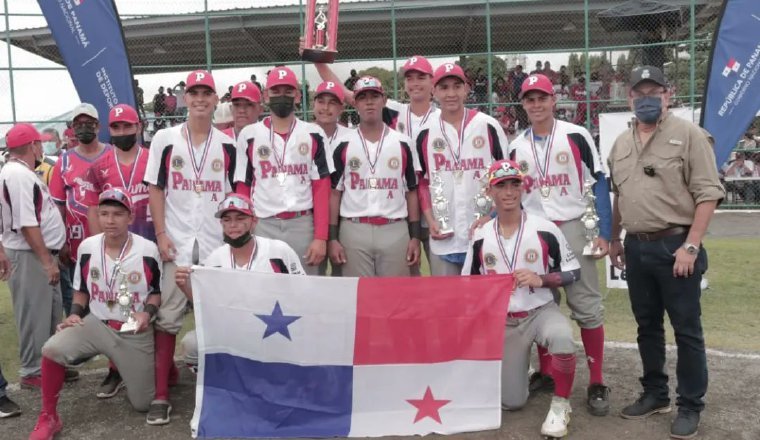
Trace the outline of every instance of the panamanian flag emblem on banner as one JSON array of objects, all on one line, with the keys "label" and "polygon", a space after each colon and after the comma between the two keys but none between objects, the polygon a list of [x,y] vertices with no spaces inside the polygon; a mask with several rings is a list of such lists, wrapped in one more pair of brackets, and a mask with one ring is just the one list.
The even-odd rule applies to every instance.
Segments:
[{"label": "panamanian flag emblem on banner", "polygon": [[506,314],[514,280],[509,276],[435,277],[413,278],[338,278],[281,275],[196,267],[192,279],[200,361],[196,393],[196,408],[190,425],[195,438],[357,437],[438,433],[445,434],[496,429],[501,425],[501,366]]}]

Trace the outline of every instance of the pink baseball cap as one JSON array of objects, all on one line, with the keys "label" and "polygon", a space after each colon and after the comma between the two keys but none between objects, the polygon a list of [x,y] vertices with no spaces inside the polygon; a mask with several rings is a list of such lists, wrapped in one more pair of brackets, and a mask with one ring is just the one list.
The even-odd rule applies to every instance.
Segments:
[{"label": "pink baseball cap", "polygon": [[215,82],[211,73],[205,70],[197,70],[188,74],[186,82],[186,91],[199,86],[204,86],[209,88],[216,93]]},{"label": "pink baseball cap", "polygon": [[403,66],[401,70],[405,73],[411,71],[415,71],[429,75],[433,76],[433,68],[431,64],[424,56],[418,55],[414,55],[407,60]]},{"label": "pink baseball cap", "polygon": [[370,76],[363,76],[356,81],[354,88],[354,95],[357,96],[361,93],[369,91],[375,91],[385,96],[385,93],[382,84],[380,80],[374,77]]},{"label": "pink baseball cap", "polygon": [[11,128],[5,135],[6,141],[6,148],[11,149],[21,147],[32,143],[36,141],[45,141],[53,138],[49,135],[41,135],[33,125],[26,123],[18,123]]},{"label": "pink baseball cap", "polygon": [[315,94],[315,98],[323,94],[328,94],[333,96],[343,105],[345,97],[342,85],[335,83],[331,81],[325,81],[320,83],[316,90]]},{"label": "pink baseball cap", "polygon": [[491,186],[505,180],[517,180],[521,181],[524,179],[524,175],[515,162],[510,160],[501,160],[496,162],[495,162],[489,167],[488,174],[488,184]]},{"label": "pink baseball cap", "polygon": [[542,74],[534,74],[529,76],[523,81],[520,92],[519,96],[520,100],[527,92],[535,90],[551,95],[555,94],[553,85],[550,79],[546,76]]},{"label": "pink baseball cap", "polygon": [[453,77],[457,78],[466,83],[467,81],[466,77],[462,68],[458,64],[452,63],[444,63],[436,69],[434,74],[433,81],[434,85],[436,85],[443,79],[449,77]]},{"label": "pink baseball cap", "polygon": [[102,192],[99,196],[99,205],[105,202],[109,201],[113,201],[118,203],[125,207],[128,211],[132,212],[133,206],[130,195],[127,191],[122,188],[117,187],[113,187],[109,189]]},{"label": "pink baseball cap", "polygon": [[284,67],[277,67],[271,70],[267,77],[266,89],[271,89],[277,86],[284,85],[298,89],[298,81],[294,72],[290,68]]},{"label": "pink baseball cap", "polygon": [[118,122],[124,122],[132,124],[139,124],[139,118],[137,113],[134,108],[126,104],[120,104],[115,106],[110,110],[109,115],[109,125]]},{"label": "pink baseball cap", "polygon": [[240,99],[244,99],[254,103],[261,103],[261,92],[257,86],[250,81],[244,81],[234,85],[231,95],[231,100]]},{"label": "pink baseball cap", "polygon": [[250,216],[254,216],[253,209],[253,204],[250,198],[244,196],[236,193],[229,193],[219,205],[218,209],[215,215],[216,218],[221,218],[226,212],[235,211]]}]

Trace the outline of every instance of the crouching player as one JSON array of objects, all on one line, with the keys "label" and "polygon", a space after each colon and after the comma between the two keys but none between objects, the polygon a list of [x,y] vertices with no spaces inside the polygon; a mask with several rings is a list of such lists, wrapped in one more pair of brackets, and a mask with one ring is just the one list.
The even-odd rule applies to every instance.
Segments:
[{"label": "crouching player", "polygon": [[555,384],[555,391],[548,414],[541,428],[542,435],[556,438],[566,436],[571,410],[569,399],[575,374],[576,360],[572,329],[569,322],[554,301],[551,289],[569,284],[580,278],[580,266],[559,228],[552,222],[524,212],[521,206],[523,174],[513,161],[502,160],[494,163],[488,171],[489,194],[493,199],[497,216],[475,232],[463,268],[463,275],[498,274],[514,274],[516,287],[511,297],[507,316],[502,373],[502,406],[508,410],[517,410],[524,406],[528,397],[528,371],[531,346],[534,342],[547,347],[552,356]]}]

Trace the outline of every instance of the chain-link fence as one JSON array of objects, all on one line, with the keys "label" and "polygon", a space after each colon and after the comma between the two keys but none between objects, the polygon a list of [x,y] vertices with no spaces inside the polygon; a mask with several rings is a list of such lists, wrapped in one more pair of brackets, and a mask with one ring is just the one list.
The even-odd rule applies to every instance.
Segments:
[{"label": "chain-link fence", "polygon": [[[599,133],[599,114],[629,110],[625,83],[632,67],[643,64],[661,65],[673,87],[673,106],[697,109],[701,106],[712,36],[720,10],[720,0],[661,0],[657,2],[628,2],[614,0],[341,0],[338,39],[338,60],[331,66],[338,76],[348,81],[351,70],[379,77],[393,98],[404,101],[403,76],[396,73],[409,55],[424,54],[436,66],[445,61],[458,61],[466,71],[471,91],[467,104],[494,115],[509,133],[528,126],[527,117],[516,97],[521,83],[528,74],[538,70],[553,79],[558,96],[557,117],[586,126],[595,134]],[[309,93],[321,81],[313,65],[299,61],[298,40],[305,23],[306,0],[117,0],[134,74],[139,83],[143,107],[150,121],[155,105],[185,77],[186,72],[201,67],[213,70],[221,96],[235,83],[252,78],[262,84],[270,67],[289,64],[303,79],[303,111],[308,118]],[[36,2],[25,0],[3,0],[2,37],[8,47],[0,52],[0,133],[16,120],[63,124],[68,110],[77,102],[76,94]],[[752,190],[733,199],[737,208],[757,202],[760,195]],[[178,108],[171,117],[180,121],[182,112]]]}]

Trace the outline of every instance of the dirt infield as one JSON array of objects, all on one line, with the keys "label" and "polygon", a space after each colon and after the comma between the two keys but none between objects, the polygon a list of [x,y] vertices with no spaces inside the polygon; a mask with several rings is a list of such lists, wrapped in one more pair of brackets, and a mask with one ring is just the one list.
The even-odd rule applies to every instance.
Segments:
[{"label": "dirt infield", "polygon": [[726,237],[760,237],[760,212],[732,211],[717,211],[710,224],[707,236]]},{"label": "dirt infield", "polygon": [[[102,375],[88,375],[63,390],[59,407],[65,427],[58,439],[165,440],[190,438],[189,422],[194,405],[194,377],[184,369],[180,384],[172,390],[175,407],[171,424],[163,427],[152,427],[145,424],[144,415],[131,410],[123,392],[113,399],[101,401],[93,396]],[[757,421],[760,410],[760,359],[753,355],[736,357],[714,354],[708,357],[711,381],[707,397],[707,406],[700,429],[699,440],[757,440],[760,436],[760,426]],[[628,439],[668,439],[669,425],[674,413],[654,416],[644,421],[623,420],[617,415],[621,408],[637,396],[639,391],[637,376],[640,370],[637,352],[631,348],[607,347],[606,375],[612,390],[612,415],[600,418],[588,415],[584,406],[585,386],[587,379],[585,360],[579,348],[578,371],[572,402],[574,410],[568,439]],[[516,413],[505,413],[501,430],[451,436],[453,440],[505,440],[540,439],[539,429],[548,408],[551,395],[544,393],[531,397],[526,408]],[[18,418],[0,420],[0,440],[26,439],[35,423],[40,404],[39,392],[13,389],[12,396],[24,409],[24,414]],[[669,351],[669,371],[674,374],[674,352]]]}]

